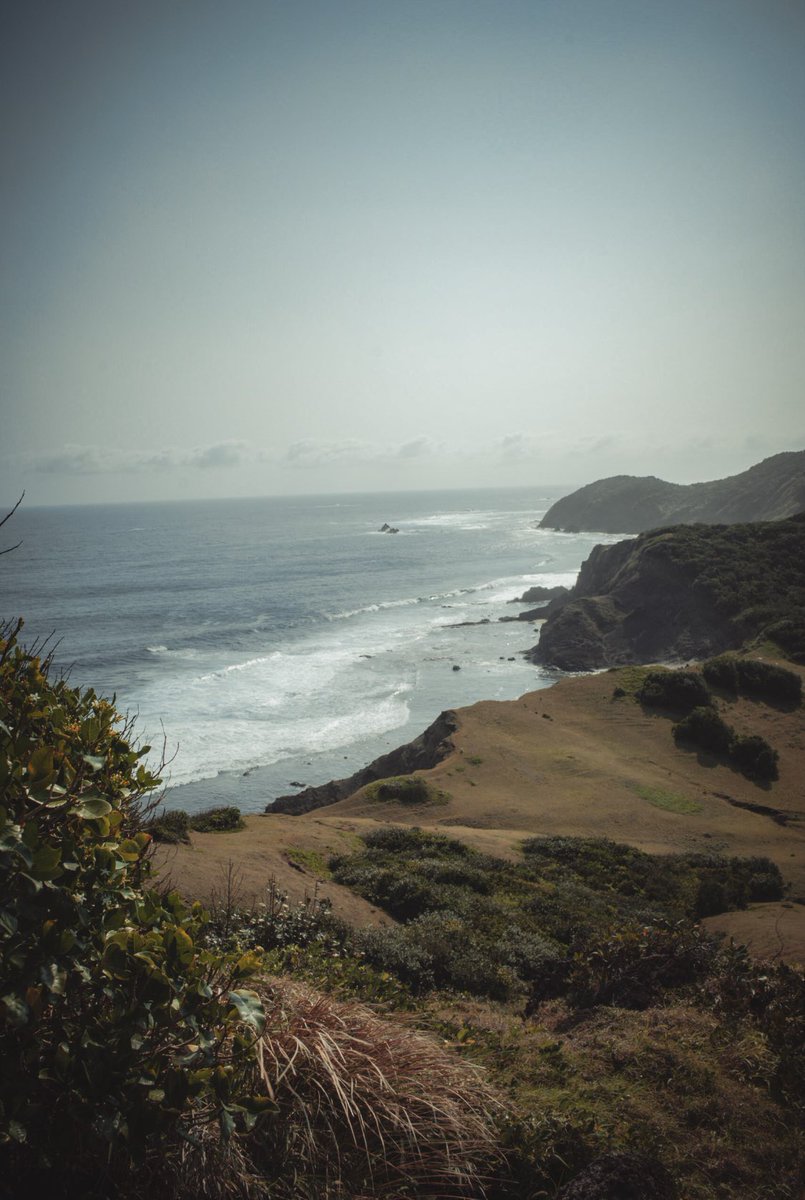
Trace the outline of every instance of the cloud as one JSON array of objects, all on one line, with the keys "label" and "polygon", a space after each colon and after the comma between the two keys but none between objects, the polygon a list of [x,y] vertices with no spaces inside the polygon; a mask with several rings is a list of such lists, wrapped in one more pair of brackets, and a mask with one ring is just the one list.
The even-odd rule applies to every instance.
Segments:
[{"label": "cloud", "polygon": [[521,461],[535,456],[539,449],[539,444],[535,436],[519,433],[504,436],[495,443],[498,457],[505,462]]},{"label": "cloud", "polygon": [[420,436],[406,442],[394,445],[382,445],[350,439],[326,442],[305,439],[292,443],[280,458],[280,465],[303,469],[318,468],[335,464],[352,466],[396,462],[410,462],[442,453],[444,449],[425,436]]},{"label": "cloud", "polygon": [[68,444],[58,450],[27,456],[23,464],[30,470],[48,474],[87,475],[127,472],[159,472],[185,468],[214,469],[231,468],[253,460],[255,456],[244,442],[226,441],[207,446],[188,449],[169,447],[154,451]]},{"label": "cloud", "polygon": [[192,452],[185,465],[199,467],[204,469],[236,466],[250,460],[251,456],[246,444],[241,442],[230,441],[216,444]]}]

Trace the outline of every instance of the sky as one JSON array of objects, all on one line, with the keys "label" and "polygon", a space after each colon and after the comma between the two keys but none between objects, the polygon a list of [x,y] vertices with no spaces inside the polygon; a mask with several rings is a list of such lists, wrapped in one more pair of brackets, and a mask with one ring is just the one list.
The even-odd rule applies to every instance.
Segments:
[{"label": "sky", "polygon": [[18,0],[5,6],[0,61],[0,500],[45,504],[499,485],[580,484],[615,473],[652,474],[680,482],[724,477],[778,451],[805,448],[805,0],[226,0]]}]

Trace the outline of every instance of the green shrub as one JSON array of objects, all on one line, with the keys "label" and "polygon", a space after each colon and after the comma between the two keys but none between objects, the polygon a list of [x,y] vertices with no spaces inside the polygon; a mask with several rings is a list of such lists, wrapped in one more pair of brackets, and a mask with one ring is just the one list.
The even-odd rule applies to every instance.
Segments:
[{"label": "green shrub", "polygon": [[781,871],[771,860],[761,857],[743,858],[704,853],[696,853],[685,856],[685,860],[697,874],[698,882],[695,904],[691,914],[696,920],[703,917],[746,907],[749,903],[783,898],[785,890]]},{"label": "green shrub", "polygon": [[676,741],[690,742],[713,754],[722,754],[728,752],[734,736],[734,731],[718,714],[714,709],[707,707],[697,707],[673,727],[673,736]]},{"label": "green shrub", "polygon": [[722,655],[705,661],[702,665],[702,672],[707,683],[714,687],[720,688],[733,693],[737,693],[739,686],[739,680],[735,657],[728,655]]},{"label": "green shrub", "polygon": [[773,664],[754,659],[737,659],[735,664],[740,690],[748,694],[758,696],[767,700],[796,705],[801,704],[802,692],[802,684],[800,676],[794,672]]},{"label": "green shrub", "polygon": [[240,986],[255,970],[255,957],[209,957],[198,945],[203,915],[198,905],[188,911],[177,895],[148,891],[150,835],[141,828],[143,799],[159,782],[142,761],[149,747],[133,748],[129,728],[108,701],[48,677],[49,664],[17,644],[18,627],[0,637],[0,1024],[0,1141],[5,1143],[4,1181],[19,1193],[36,1173],[56,1167],[65,1192],[83,1195],[91,1189],[78,1182],[104,1174],[111,1192],[121,1189],[145,1161],[156,1175],[166,1170],[165,1147],[196,1138],[216,1120],[223,1140],[253,1120],[262,1104],[244,1090],[252,1048],[265,1017],[257,994]]},{"label": "green shrub", "polygon": [[779,646],[787,658],[796,663],[805,664],[805,613],[802,608],[794,616],[775,622],[767,627],[764,632],[765,636]]},{"label": "green shrub", "polygon": [[736,736],[730,745],[730,758],[745,776],[759,782],[769,782],[779,778],[778,765],[779,755],[764,738],[758,735]]},{"label": "green shrub", "polygon": [[590,940],[574,954],[566,980],[567,993],[572,1003],[579,1006],[614,1005],[619,1007],[642,1009],[664,998],[665,991],[700,983],[708,973],[716,957],[716,942],[697,927],[684,924],[661,923],[653,926],[613,928],[601,937]]},{"label": "green shrub", "polygon": [[716,1010],[735,1021],[748,1017],[762,1030],[775,1057],[774,1070],[770,1083],[772,1093],[776,1098],[800,1113],[805,1112],[805,973],[802,968],[783,963],[754,963],[745,947],[731,947],[724,950],[711,979],[707,982],[706,995]]},{"label": "green shrub", "polygon": [[157,842],[172,844],[189,841],[190,819],[189,814],[183,810],[173,809],[174,810],[162,809],[153,816],[144,826],[145,831]]},{"label": "green shrub", "polygon": [[[416,993],[436,988],[449,988],[504,1001],[519,989],[512,950],[522,931],[513,931],[510,940],[499,941],[488,936],[484,930],[457,913],[441,911],[424,913],[403,926],[392,929],[365,931],[358,943],[366,957],[374,966],[394,973]],[[541,943],[541,949],[547,955],[547,943]]]},{"label": "green shrub", "polygon": [[231,806],[211,808],[190,816],[189,821],[190,828],[197,832],[220,832],[235,831],[245,827],[239,808]]},{"label": "green shrub", "polygon": [[369,850],[379,850],[391,853],[410,853],[417,854],[424,853],[437,854],[448,849],[453,856],[467,855],[469,851],[463,844],[449,839],[444,835],[424,832],[417,826],[408,827],[391,825],[367,831],[361,838]]},{"label": "green shrub", "polygon": [[700,706],[708,706],[711,702],[710,695],[702,676],[695,672],[681,671],[658,671],[647,674],[638,693],[638,698],[642,704],[654,707],[663,707],[686,712]]},{"label": "green shrub", "polygon": [[735,693],[741,692],[773,702],[795,705],[802,703],[802,681],[797,673],[782,667],[757,659],[737,658],[730,655],[723,655],[704,662],[702,669],[706,680],[713,685]]},{"label": "green shrub", "polygon": [[427,780],[415,775],[392,777],[377,781],[367,786],[365,793],[368,799],[387,802],[391,801],[413,805],[444,802],[445,798],[443,793],[429,784]]}]

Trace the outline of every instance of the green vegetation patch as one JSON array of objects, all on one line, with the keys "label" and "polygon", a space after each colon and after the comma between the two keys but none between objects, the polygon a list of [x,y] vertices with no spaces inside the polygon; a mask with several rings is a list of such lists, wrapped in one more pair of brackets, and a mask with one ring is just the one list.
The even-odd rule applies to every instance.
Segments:
[{"label": "green vegetation patch", "polygon": [[373,801],[401,803],[405,805],[446,804],[449,799],[448,794],[434,786],[425,779],[416,775],[385,778],[368,785],[363,792],[368,799]]},{"label": "green vegetation patch", "polygon": [[232,806],[212,807],[190,817],[190,828],[197,832],[232,832],[245,828],[245,823],[242,818],[239,808]]},{"label": "green vegetation patch", "polygon": [[649,666],[628,666],[620,668],[613,668],[612,673],[617,675],[617,682],[613,692],[616,697],[628,696],[635,698],[642,688],[645,680],[649,674],[663,670],[664,668]]},{"label": "green vegetation patch", "polygon": [[673,727],[674,741],[694,745],[709,753],[726,757],[743,775],[759,783],[768,783],[778,778],[778,752],[760,735],[738,735],[712,708],[694,708],[685,718]]},{"label": "green vegetation patch", "polygon": [[685,795],[658,788],[653,788],[640,785],[633,785],[634,792],[654,807],[682,815],[692,815],[702,812],[702,805],[697,801]]},{"label": "green vegetation patch", "polygon": [[190,830],[204,833],[213,832],[231,832],[246,828],[239,808],[233,806],[211,808],[195,814],[188,814],[185,810],[173,809],[161,809],[144,826],[154,841],[166,843],[188,842]]},{"label": "green vegetation patch", "polygon": [[701,667],[705,678],[710,684],[732,693],[739,692],[774,703],[795,707],[802,703],[802,682],[798,673],[758,659],[748,659],[726,654],[706,661]]},{"label": "green vegetation patch", "polygon": [[696,671],[651,671],[645,677],[637,697],[642,704],[651,707],[660,707],[687,712],[699,706],[708,706],[711,702],[711,697],[703,677]]},{"label": "green vegetation patch", "polygon": [[224,1139],[256,1123],[264,1101],[253,1095],[253,1045],[267,1018],[252,981],[258,962],[254,956],[203,953],[203,913],[199,904],[188,908],[175,893],[153,888],[147,851],[153,837],[142,827],[149,796],[160,782],[141,761],[149,748],[132,746],[130,727],[107,700],[49,677],[49,663],[17,644],[18,627],[0,632],[0,1004],[0,1141],[7,1194],[50,1194],[55,1163],[60,1195],[132,1195],[144,1172],[153,1194],[188,1196],[180,1181],[179,1148],[212,1124]]},{"label": "green vegetation patch", "polygon": [[613,927],[652,928],[743,905],[772,891],[782,896],[782,881],[776,868],[762,860],[729,859],[717,856],[654,856],[603,839],[533,838],[524,841],[522,862],[509,862],[481,853],[445,835],[394,826],[364,834],[364,851],[331,859],[333,878],[387,911],[401,923],[397,928],[365,931],[360,935],[360,949],[377,969],[390,971],[415,993],[448,987],[496,999],[509,999],[537,986],[560,991],[568,985],[567,965],[592,939],[608,937]]},{"label": "green vegetation patch", "polygon": [[288,847],[285,853],[288,859],[292,862],[309,870],[314,874],[323,879],[331,878],[331,872],[327,860],[324,855],[319,851],[294,847]]}]

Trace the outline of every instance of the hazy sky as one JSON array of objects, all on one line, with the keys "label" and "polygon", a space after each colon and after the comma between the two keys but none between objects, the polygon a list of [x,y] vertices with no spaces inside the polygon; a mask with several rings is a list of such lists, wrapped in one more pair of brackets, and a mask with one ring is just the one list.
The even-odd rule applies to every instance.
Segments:
[{"label": "hazy sky", "polygon": [[25,486],[30,503],[503,484],[578,483],[621,471],[684,480],[723,477],[775,451],[805,447],[805,0],[325,0],[21,0],[5,6],[0,67],[1,500],[11,500]]}]

